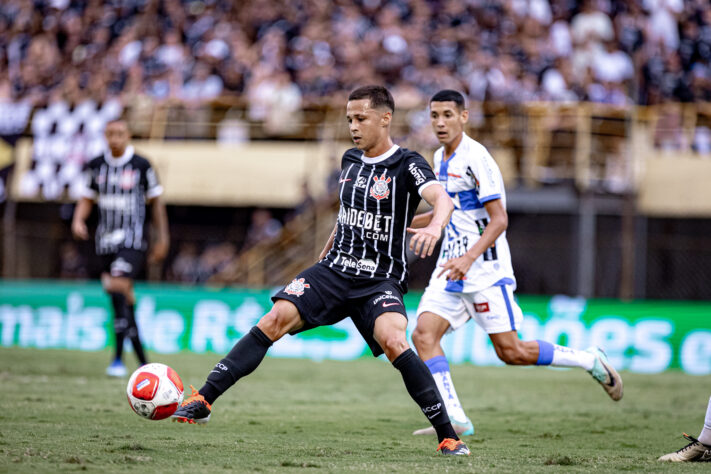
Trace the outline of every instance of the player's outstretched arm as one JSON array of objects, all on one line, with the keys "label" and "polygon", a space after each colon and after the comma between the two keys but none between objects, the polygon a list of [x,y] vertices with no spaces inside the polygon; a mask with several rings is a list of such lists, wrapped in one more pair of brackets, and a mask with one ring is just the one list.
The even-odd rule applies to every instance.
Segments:
[{"label": "player's outstretched arm", "polygon": [[448,280],[460,280],[464,277],[473,263],[483,252],[494,244],[496,240],[506,229],[508,225],[508,216],[501,199],[494,199],[483,204],[490,218],[490,221],[477,242],[463,255],[457,258],[450,259],[443,265],[438,277],[446,273]]},{"label": "player's outstretched arm", "polygon": [[408,227],[407,231],[413,235],[410,241],[410,249],[422,258],[432,255],[437,242],[439,239],[443,230],[448,223],[454,208],[451,199],[442,186],[438,183],[427,187],[422,192],[422,196],[425,201],[433,207],[431,219],[426,227],[420,228]]},{"label": "player's outstretched arm", "polygon": [[332,247],[335,237],[337,231],[337,227],[338,225],[336,224],[326,244],[321,252],[319,256],[319,261],[324,259]]},{"label": "player's outstretched arm", "polygon": [[93,206],[93,201],[83,196],[77,203],[74,212],[71,226],[72,234],[76,239],[85,240],[89,238],[88,230],[86,224],[86,220],[90,214]]},{"label": "player's outstretched arm", "polygon": [[166,208],[164,203],[159,197],[155,197],[149,201],[152,207],[152,224],[156,233],[156,237],[151,247],[150,253],[147,260],[151,263],[160,262],[166,258],[169,248],[169,232]]}]

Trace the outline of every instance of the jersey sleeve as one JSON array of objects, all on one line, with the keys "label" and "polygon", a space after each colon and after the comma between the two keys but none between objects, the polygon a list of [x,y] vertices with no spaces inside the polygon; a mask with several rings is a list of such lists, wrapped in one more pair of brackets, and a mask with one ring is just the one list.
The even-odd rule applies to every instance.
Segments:
[{"label": "jersey sleeve", "polygon": [[95,200],[97,199],[99,191],[98,184],[96,180],[96,176],[93,168],[89,164],[85,164],[82,171],[81,180],[81,185],[79,191],[79,197]]},{"label": "jersey sleeve", "polygon": [[421,196],[424,189],[434,184],[438,184],[438,181],[432,169],[427,161],[422,156],[417,153],[412,153],[407,162],[407,169],[406,174],[408,187],[411,191],[415,191]]},{"label": "jersey sleeve", "polygon": [[501,174],[499,168],[491,155],[484,148],[476,158],[469,160],[469,165],[467,169],[467,174],[471,174],[471,177],[474,181],[478,199],[481,204],[497,199],[500,199],[503,193]]},{"label": "jersey sleeve", "polygon": [[144,172],[145,174],[145,179],[146,199],[152,199],[159,196],[163,193],[163,188],[159,182],[156,171],[149,162]]}]

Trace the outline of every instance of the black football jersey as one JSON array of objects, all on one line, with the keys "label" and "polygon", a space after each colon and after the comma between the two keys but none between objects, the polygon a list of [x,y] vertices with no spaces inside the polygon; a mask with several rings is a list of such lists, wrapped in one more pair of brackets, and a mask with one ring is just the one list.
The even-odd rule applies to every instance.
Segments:
[{"label": "black football jersey", "polygon": [[421,199],[420,195],[424,188],[438,182],[430,166],[419,153],[395,146],[383,155],[373,158],[365,157],[362,151],[354,148],[345,152],[342,159],[339,186],[340,207],[333,246],[321,263],[349,275],[362,278],[395,279],[405,288],[407,283],[406,230],[413,218]]},{"label": "black football jersey", "polygon": [[115,253],[120,247],[145,251],[147,247],[146,230],[146,201],[163,193],[156,174],[147,158],[134,154],[133,147],[129,146],[122,157],[116,158],[107,155],[96,157],[86,164],[84,172],[85,185],[81,195],[96,201],[99,212],[99,219],[96,235],[96,250],[99,255]]}]

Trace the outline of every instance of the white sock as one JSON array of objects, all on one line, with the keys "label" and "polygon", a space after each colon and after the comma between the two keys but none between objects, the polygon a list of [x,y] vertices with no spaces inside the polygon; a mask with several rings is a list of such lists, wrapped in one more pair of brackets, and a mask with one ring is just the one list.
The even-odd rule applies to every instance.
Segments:
[{"label": "white sock", "polygon": [[559,367],[580,367],[588,371],[592,370],[595,360],[595,355],[586,351],[577,350],[543,341],[537,340],[539,347],[539,356],[536,365],[549,365]]},{"label": "white sock", "polygon": [[453,383],[451,377],[447,360],[445,356],[437,356],[424,362],[426,363],[432,374],[438,389],[444,401],[448,415],[458,421],[466,422],[467,418],[459,400]]},{"label": "white sock", "polygon": [[711,399],[710,397],[705,418],[704,425],[703,429],[698,438],[701,443],[710,446],[711,444]]},{"label": "white sock", "polygon": [[442,397],[444,399],[446,408],[449,415],[456,420],[462,422],[466,422],[467,417],[458,398],[455,388],[451,379],[451,375],[449,371],[445,372],[436,372],[433,376]]},{"label": "white sock", "polygon": [[596,356],[589,352],[577,350],[562,346],[554,345],[554,352],[552,366],[565,367],[580,367],[588,371],[592,370]]}]

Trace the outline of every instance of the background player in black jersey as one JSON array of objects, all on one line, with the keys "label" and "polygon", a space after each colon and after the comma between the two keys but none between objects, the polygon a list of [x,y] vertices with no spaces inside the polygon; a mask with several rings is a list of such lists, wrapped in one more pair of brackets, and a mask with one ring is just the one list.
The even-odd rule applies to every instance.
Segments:
[{"label": "background player in black jersey", "polygon": [[129,145],[130,135],[127,123],[123,120],[115,120],[107,124],[105,132],[109,150],[103,155],[93,159],[86,165],[84,194],[77,204],[72,221],[72,232],[76,238],[84,240],[89,238],[86,222],[94,203],[98,203],[99,221],[96,233],[96,251],[102,262],[101,283],[111,298],[114,314],[114,326],[116,346],[114,359],[105,372],[111,376],[124,376],[127,371],[122,362],[123,341],[128,337],[141,364],[147,363],[139,335],[134,312],[135,300],[133,281],[144,267],[147,247],[146,230],[147,203],[151,205],[153,226],[155,231],[154,240],[148,259],[150,263],[162,261],[166,256],[169,245],[168,225],[165,206],[159,197],[163,193],[154,170],[148,160],[134,153],[133,147]]},{"label": "background player in black jersey", "polygon": [[[355,147],[343,155],[339,182],[341,207],[336,225],[321,255],[320,261],[300,274],[273,298],[275,305],[234,347],[210,372],[203,387],[186,400],[172,417],[178,422],[205,423],[209,421],[212,403],[239,379],[256,369],[273,343],[285,335],[335,323],[347,317],[351,318],[376,357],[383,353],[401,373],[407,390],[434,427],[440,442],[438,449],[445,454],[469,454],[468,448],[456,435],[432,376],[426,366],[408,346],[405,333],[407,321],[402,295],[406,292],[407,264],[405,254],[406,232],[412,232],[411,247],[419,256],[431,255],[453,209],[452,201],[438,182],[430,167],[421,155],[394,145],[390,137],[390,125],[394,107],[392,96],[384,87],[367,86],[351,92],[347,105],[346,116]],[[408,228],[421,197],[433,206],[433,218],[427,227],[415,230]]]}]

